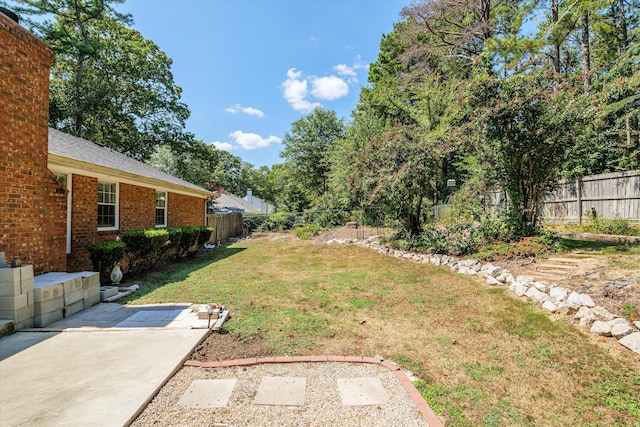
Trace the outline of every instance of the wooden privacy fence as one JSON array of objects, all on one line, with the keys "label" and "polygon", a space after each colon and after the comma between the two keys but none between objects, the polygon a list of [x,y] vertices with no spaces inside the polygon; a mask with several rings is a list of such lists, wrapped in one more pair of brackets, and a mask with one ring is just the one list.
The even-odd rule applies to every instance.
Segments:
[{"label": "wooden privacy fence", "polygon": [[581,223],[583,219],[590,215],[593,209],[602,217],[612,219],[626,219],[632,222],[640,222],[640,170],[595,175],[579,178],[573,181],[561,181],[556,189],[546,195],[542,203],[539,217],[543,220],[552,223]]},{"label": "wooden privacy fence", "polygon": [[[602,218],[615,219],[626,219],[633,223],[640,223],[640,170],[586,176],[574,180],[560,181],[555,189],[544,196],[540,209],[539,216],[540,220],[549,223],[580,223],[591,214],[593,208]],[[510,202],[508,196],[504,190],[488,191],[485,195],[485,205],[489,211]],[[434,216],[439,219],[450,205],[439,205],[434,207]]]},{"label": "wooden privacy fence", "polygon": [[221,213],[217,214],[206,214],[206,225],[215,228],[208,242],[210,244],[217,244],[226,240],[231,237],[241,236],[242,232],[242,213]]}]

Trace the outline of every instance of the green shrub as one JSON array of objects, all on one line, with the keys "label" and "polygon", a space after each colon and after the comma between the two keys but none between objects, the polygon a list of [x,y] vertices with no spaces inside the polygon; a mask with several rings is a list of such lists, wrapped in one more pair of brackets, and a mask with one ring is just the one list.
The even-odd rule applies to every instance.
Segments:
[{"label": "green shrub", "polygon": [[127,273],[130,274],[146,271],[151,268],[158,256],[161,247],[165,245],[168,239],[168,233],[166,229],[149,229],[145,230],[130,230],[125,232],[122,236],[122,240],[126,245],[126,251],[129,262]]},{"label": "green shrub", "polygon": [[269,215],[267,219],[261,226],[261,231],[283,231],[288,230],[292,228],[295,222],[295,214],[292,214],[284,212],[279,212]]},{"label": "green shrub", "polygon": [[199,249],[203,248],[204,246],[209,240],[214,230],[214,228],[205,226],[201,226],[197,241],[198,250]]},{"label": "green shrub", "polygon": [[323,228],[341,226],[352,219],[352,215],[350,211],[339,209],[325,209],[327,210],[322,210],[305,213],[305,222],[315,224]]},{"label": "green shrub", "polygon": [[125,257],[125,243],[121,241],[105,241],[103,242],[93,243],[88,245],[89,255],[93,265],[93,271],[96,271],[100,273],[100,279],[101,283],[111,283],[110,276],[113,267]]},{"label": "green shrub", "polygon": [[591,222],[592,226],[596,232],[603,234],[618,235],[634,235],[638,233],[634,228],[630,226],[629,221],[625,219],[610,219],[604,218],[597,214],[591,218]]},{"label": "green shrub", "polygon": [[194,226],[186,226],[181,228],[182,232],[182,236],[178,250],[178,257],[182,257],[188,255],[190,256],[196,254],[198,249],[197,250],[198,237],[200,233],[200,227]]},{"label": "green shrub", "polygon": [[263,225],[267,220],[269,216],[267,215],[261,215],[255,214],[257,215],[243,215],[243,234],[249,234],[257,230],[260,230]]},{"label": "green shrub", "polygon": [[179,248],[182,236],[182,228],[177,228],[169,228],[165,229],[168,234],[167,240],[164,245],[159,248],[157,256],[153,263],[153,267],[162,259],[169,260],[167,259],[175,258],[177,253],[177,249]]},{"label": "green shrub", "polygon": [[315,224],[308,224],[301,227],[294,228],[294,234],[299,238],[303,240],[307,240],[320,233],[321,227]]}]

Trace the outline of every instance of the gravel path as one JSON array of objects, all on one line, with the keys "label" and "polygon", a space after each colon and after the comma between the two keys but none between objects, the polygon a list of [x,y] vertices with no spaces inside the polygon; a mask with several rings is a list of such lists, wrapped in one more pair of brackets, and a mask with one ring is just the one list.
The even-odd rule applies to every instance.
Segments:
[{"label": "gravel path", "polygon": [[[407,427],[427,425],[417,408],[393,373],[386,368],[373,364],[334,362],[312,363],[263,364],[245,367],[215,368],[184,367],[168,382],[134,422],[133,426],[227,426],[399,426]],[[306,377],[306,395],[304,407],[254,405],[253,401],[263,376],[280,377]],[[177,403],[191,383],[195,380],[237,378],[237,382],[226,407],[213,409],[196,409],[182,406]],[[338,378],[378,377],[389,396],[389,402],[381,405],[357,406],[343,406],[337,386]]]}]

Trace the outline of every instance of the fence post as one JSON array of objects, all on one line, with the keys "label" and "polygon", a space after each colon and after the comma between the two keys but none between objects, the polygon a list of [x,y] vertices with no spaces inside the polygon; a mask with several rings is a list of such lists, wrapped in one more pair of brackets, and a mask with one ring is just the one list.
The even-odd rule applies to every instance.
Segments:
[{"label": "fence post", "polygon": [[577,213],[578,215],[578,225],[581,226],[582,224],[582,201],[581,182],[581,178],[576,178],[575,182],[576,188]]}]

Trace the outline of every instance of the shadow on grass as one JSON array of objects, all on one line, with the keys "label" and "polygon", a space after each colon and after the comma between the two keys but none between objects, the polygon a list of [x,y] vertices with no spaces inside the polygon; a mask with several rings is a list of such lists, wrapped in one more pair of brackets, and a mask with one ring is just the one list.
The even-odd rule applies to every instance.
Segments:
[{"label": "shadow on grass", "polygon": [[207,253],[191,258],[187,258],[166,266],[162,271],[152,271],[143,276],[135,278],[131,283],[137,283],[140,287],[138,291],[118,301],[123,304],[130,303],[135,303],[135,301],[168,284],[185,280],[193,273],[214,263],[237,254],[245,250],[245,248],[227,247],[220,247]]}]

